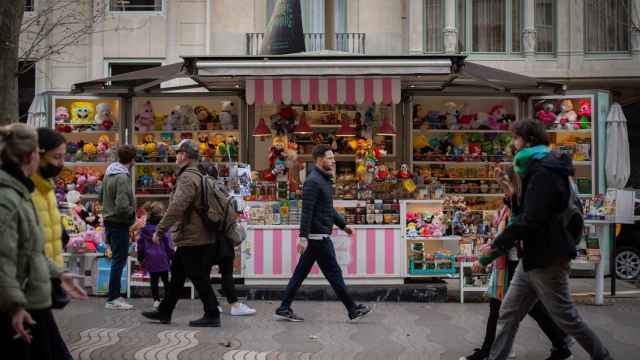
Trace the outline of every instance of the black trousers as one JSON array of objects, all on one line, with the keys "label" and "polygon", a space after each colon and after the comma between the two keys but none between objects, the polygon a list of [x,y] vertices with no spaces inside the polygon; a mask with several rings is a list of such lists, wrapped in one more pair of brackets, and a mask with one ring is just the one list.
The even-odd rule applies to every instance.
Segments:
[{"label": "black trousers", "polygon": [[0,335],[0,349],[12,359],[21,360],[67,360],[72,359],[68,349],[60,333],[50,308],[45,310],[30,310],[29,312],[36,324],[29,327],[32,337],[32,341],[29,345],[20,338],[14,338],[15,332],[12,326],[12,320],[10,316],[6,314],[1,314]]},{"label": "black trousers", "polygon": [[160,300],[159,291],[159,281],[161,278],[165,291],[165,297],[167,293],[169,288],[169,275],[167,270],[163,272],[154,272],[150,273],[150,284],[151,288],[152,296],[154,300],[158,301]]},{"label": "black trousers", "polygon": [[233,271],[234,257],[224,257],[220,260],[219,267],[219,271],[221,275],[221,282],[222,290],[229,304],[236,303],[238,300],[236,292],[234,280],[233,275]]},{"label": "black trousers", "polygon": [[171,278],[169,290],[159,307],[158,311],[167,314],[171,314],[175,308],[187,278],[191,280],[203,304],[204,313],[205,317],[219,317],[218,302],[209,281],[212,264],[211,260],[214,256],[216,250],[214,246],[208,245],[201,246],[188,246],[178,247],[171,266]]},{"label": "black trousers", "polygon": [[289,308],[294,298],[297,291],[308,275],[316,260],[322,272],[330,284],[337,296],[349,312],[355,308],[355,303],[348,293],[343,277],[341,269],[337,262],[333,242],[328,237],[323,240],[308,240],[308,245],[305,251],[301,256],[293,274],[287,286],[284,297],[281,304],[280,308]]},{"label": "black trousers", "polygon": [[[539,300],[528,313],[537,323],[545,335],[549,338],[554,348],[562,348],[566,346],[565,340],[567,336],[555,323],[552,319],[549,313],[542,303]],[[490,305],[490,313],[487,322],[485,337],[483,344],[481,348],[483,352],[489,353],[496,336],[497,325],[501,306],[501,301],[497,299],[491,298],[489,303]],[[508,271],[508,279],[510,284],[519,261],[507,261]]]}]

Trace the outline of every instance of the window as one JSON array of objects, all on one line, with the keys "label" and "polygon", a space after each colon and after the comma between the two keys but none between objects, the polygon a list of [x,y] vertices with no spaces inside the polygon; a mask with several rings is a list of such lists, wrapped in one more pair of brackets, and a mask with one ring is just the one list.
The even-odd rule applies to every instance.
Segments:
[{"label": "window", "polygon": [[[304,33],[324,33],[324,0],[301,0],[300,3],[301,7],[303,30]],[[273,12],[277,0],[267,0],[267,10],[266,14],[268,23]],[[340,23],[346,21],[346,16],[344,16],[344,21],[338,22],[338,19],[336,15],[336,32],[339,32]],[[346,2],[344,1],[334,1],[335,6],[339,9],[342,7],[341,3]]]},{"label": "window", "polygon": [[24,11],[27,12],[33,12],[34,10],[34,4],[35,0],[26,0],[25,2]]},{"label": "window", "polygon": [[535,10],[534,17],[536,33],[536,53],[553,53],[555,50],[555,0],[535,0]]},{"label": "window", "polygon": [[584,26],[586,34],[585,43],[585,52],[590,53],[601,53],[624,52],[629,51],[630,47],[630,17],[631,9],[629,0],[585,0],[584,7],[585,14],[584,19]]},{"label": "window", "polygon": [[19,116],[20,122],[27,122],[28,110],[35,96],[36,80],[36,74],[35,63],[28,61],[20,61],[18,65],[19,74],[18,79],[18,98]]},{"label": "window", "polygon": [[[114,62],[109,64],[109,77],[124,74],[130,72],[142,70],[151,68],[163,65],[159,62],[137,63],[120,63]],[[135,86],[138,86],[146,83],[151,80],[139,80],[141,81],[136,81]],[[123,85],[123,82],[113,81],[111,85],[114,86]],[[150,89],[159,89],[161,85],[158,85]],[[131,84],[131,81],[126,83]]]},{"label": "window", "polygon": [[110,0],[110,11],[119,12],[161,12],[163,9],[163,0]]},{"label": "window", "polygon": [[[458,0],[457,15],[459,46],[462,51],[469,51],[481,53],[504,53],[509,54],[522,52],[523,0]],[[471,28],[466,28],[468,23]]]},{"label": "window", "polygon": [[425,41],[425,52],[444,52],[444,36],[443,32],[444,28],[444,0],[425,0],[424,6],[425,12],[425,28],[426,32]]}]

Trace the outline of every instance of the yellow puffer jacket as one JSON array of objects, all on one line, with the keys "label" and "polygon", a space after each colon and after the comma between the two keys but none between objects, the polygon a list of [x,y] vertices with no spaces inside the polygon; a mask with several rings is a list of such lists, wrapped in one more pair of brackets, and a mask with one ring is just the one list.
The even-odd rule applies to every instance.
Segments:
[{"label": "yellow puffer jacket", "polygon": [[45,253],[59,268],[63,268],[64,264],[62,254],[62,230],[61,217],[57,205],[53,182],[42,177],[37,174],[31,177],[36,189],[32,194],[32,199],[37,211],[45,241]]}]

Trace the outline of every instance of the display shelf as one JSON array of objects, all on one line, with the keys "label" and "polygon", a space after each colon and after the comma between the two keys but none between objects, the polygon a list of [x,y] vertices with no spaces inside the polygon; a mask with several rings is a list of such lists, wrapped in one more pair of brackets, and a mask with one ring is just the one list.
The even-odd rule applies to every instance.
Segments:
[{"label": "display shelf", "polygon": [[405,236],[406,241],[461,241],[463,237],[457,236],[451,236],[431,237],[420,237],[422,236],[415,237]]},{"label": "display shelf", "polygon": [[592,129],[548,129],[547,132],[550,133],[555,134],[559,133],[563,134],[570,133],[587,134],[591,134],[592,133]]},{"label": "display shelf", "polygon": [[490,178],[486,177],[488,178],[438,178],[439,181],[498,181],[494,178]]},{"label": "display shelf", "polygon": [[490,133],[509,133],[511,130],[503,130],[493,129],[489,130],[479,129],[413,129],[412,131],[415,133]]},{"label": "display shelf", "polygon": [[[119,134],[120,132],[118,129],[114,130],[94,130],[90,129],[82,130],[77,130],[75,129],[70,132],[61,132],[61,134],[66,135],[89,135],[93,134],[98,135]],[[76,124],[67,123],[62,124],[65,125],[74,125]]]},{"label": "display shelf", "polygon": [[578,166],[590,166],[592,165],[592,161],[572,161],[573,165]]},{"label": "display shelf", "polygon": [[135,166],[176,166],[176,163],[174,162],[136,162]]},{"label": "display shelf", "polygon": [[86,161],[78,162],[70,162],[66,161],[64,164],[65,167],[71,167],[88,166],[86,167],[93,166],[107,166],[111,163],[109,162],[84,162]]},{"label": "display shelf", "polygon": [[474,262],[465,262],[467,261],[459,263],[459,281],[460,299],[460,303],[464,303],[464,297],[465,292],[484,292],[488,291],[488,286],[465,286],[464,281],[465,281],[464,272],[464,268],[472,268]]},{"label": "display shelf", "polygon": [[445,193],[446,195],[455,196],[461,196],[480,197],[504,197],[504,194],[500,193],[491,194],[485,193]]},{"label": "display shelf", "polygon": [[81,199],[97,199],[99,198],[99,194],[81,194]]},{"label": "display shelf", "polygon": [[135,133],[137,136],[149,134],[155,134],[153,135],[170,133],[172,134],[195,133],[209,133],[232,134],[240,134],[240,129],[226,130],[206,129],[204,130],[161,130],[145,131],[141,131],[137,130]]},{"label": "display shelf", "polygon": [[[489,161],[484,162],[480,161],[443,161],[422,161],[414,160],[413,163],[415,165],[461,165],[482,166],[496,163]],[[497,164],[511,164],[511,162],[500,162]]]},{"label": "display shelf", "polygon": [[137,193],[134,195],[138,198],[170,198],[171,194],[145,194]]}]

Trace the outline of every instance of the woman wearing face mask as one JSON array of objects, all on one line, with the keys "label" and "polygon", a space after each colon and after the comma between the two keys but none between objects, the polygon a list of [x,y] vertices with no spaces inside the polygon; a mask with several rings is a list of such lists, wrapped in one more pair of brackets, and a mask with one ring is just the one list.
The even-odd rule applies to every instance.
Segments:
[{"label": "woman wearing face mask", "polygon": [[37,211],[43,232],[45,243],[45,254],[61,269],[64,265],[62,255],[62,230],[61,217],[57,205],[53,180],[62,170],[64,165],[64,158],[66,150],[66,142],[64,137],[60,134],[49,128],[37,128],[40,153],[40,160],[37,172],[31,178],[35,186],[35,190],[32,194],[32,199]]}]

